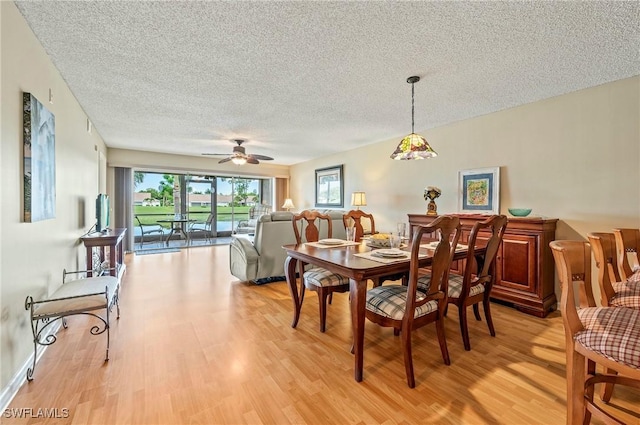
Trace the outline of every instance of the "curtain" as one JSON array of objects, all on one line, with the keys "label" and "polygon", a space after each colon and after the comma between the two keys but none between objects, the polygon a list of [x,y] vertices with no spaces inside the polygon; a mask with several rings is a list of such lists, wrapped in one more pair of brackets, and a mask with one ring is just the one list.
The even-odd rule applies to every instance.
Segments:
[{"label": "curtain", "polygon": [[114,174],[114,213],[113,228],[127,228],[126,236],[123,241],[123,247],[126,252],[133,252],[134,242],[133,209],[133,170],[130,168],[114,167]]}]

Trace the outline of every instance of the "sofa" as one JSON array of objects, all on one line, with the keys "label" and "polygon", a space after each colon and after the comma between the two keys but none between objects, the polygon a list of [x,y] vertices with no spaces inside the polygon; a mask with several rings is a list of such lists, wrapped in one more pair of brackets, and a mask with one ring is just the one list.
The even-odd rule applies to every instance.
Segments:
[{"label": "sofa", "polygon": [[[242,236],[234,237],[230,245],[230,270],[232,275],[242,281],[249,281],[259,284],[284,279],[284,263],[287,255],[282,246],[296,243],[292,222],[293,212],[278,211],[261,215],[256,222],[255,233],[252,241],[250,237]],[[338,210],[323,210],[322,212],[330,216],[332,221],[332,237],[345,239],[346,235],[342,218],[344,211]],[[320,225],[320,238],[327,238],[327,226]]]}]

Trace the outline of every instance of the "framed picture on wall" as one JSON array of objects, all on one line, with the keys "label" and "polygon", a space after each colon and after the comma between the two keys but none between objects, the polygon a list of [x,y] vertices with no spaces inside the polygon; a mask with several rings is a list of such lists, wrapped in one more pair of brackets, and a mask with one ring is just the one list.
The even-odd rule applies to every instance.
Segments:
[{"label": "framed picture on wall", "polygon": [[343,194],[344,190],[343,173],[343,165],[339,165],[315,170],[315,207],[343,207]]},{"label": "framed picture on wall", "polygon": [[24,179],[24,222],[35,222],[55,218],[56,208],[56,173],[55,150],[55,116],[29,92],[23,92],[23,157]]},{"label": "framed picture on wall", "polygon": [[499,214],[499,201],[500,171],[500,167],[485,168],[462,170],[458,172],[458,201],[459,211],[467,213],[494,214]]}]

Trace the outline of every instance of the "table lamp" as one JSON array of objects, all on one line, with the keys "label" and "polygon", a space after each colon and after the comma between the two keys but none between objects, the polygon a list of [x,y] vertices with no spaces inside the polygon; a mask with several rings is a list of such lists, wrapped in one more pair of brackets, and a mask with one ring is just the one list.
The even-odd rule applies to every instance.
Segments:
[{"label": "table lamp", "polygon": [[283,205],[282,206],[283,209],[286,209],[286,211],[290,211],[290,209],[295,208],[294,203],[293,205],[292,199],[288,198],[286,198]]},{"label": "table lamp", "polygon": [[352,206],[355,206],[358,211],[360,206],[365,206],[367,205],[365,192],[354,192],[352,193],[351,202]]}]

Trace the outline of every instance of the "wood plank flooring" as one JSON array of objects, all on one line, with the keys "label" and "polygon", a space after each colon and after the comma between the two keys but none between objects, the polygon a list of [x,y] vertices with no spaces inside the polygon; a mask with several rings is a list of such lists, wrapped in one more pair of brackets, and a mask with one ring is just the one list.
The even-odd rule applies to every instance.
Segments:
[{"label": "wood plank flooring", "polygon": [[[433,327],[426,327],[414,332],[414,365],[416,372],[416,389],[407,388],[399,338],[370,322],[366,323],[364,382],[354,382],[348,299],[347,294],[336,294],[329,308],[326,334],[318,332],[317,295],[307,292],[298,329],[291,329],[292,307],[285,281],[260,286],[236,281],[229,273],[229,246],[197,247],[176,253],[126,257],[127,269],[121,289],[121,319],[112,323],[110,361],[104,362],[105,337],[88,334],[90,317],[70,317],[68,329],[58,332],[58,341],[49,348],[37,366],[33,381],[22,387],[9,408],[68,409],[68,418],[0,418],[2,424],[435,424],[561,424],[565,422],[565,370],[564,337],[561,319],[557,312],[542,320],[502,305],[492,305],[497,337],[491,338],[484,322],[476,322],[470,312],[471,352],[464,352],[459,332],[456,307],[450,307],[446,327],[452,365],[444,366]],[[611,404],[627,423],[640,423],[637,413],[640,402],[639,392],[617,387]]]}]

